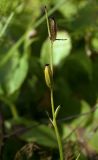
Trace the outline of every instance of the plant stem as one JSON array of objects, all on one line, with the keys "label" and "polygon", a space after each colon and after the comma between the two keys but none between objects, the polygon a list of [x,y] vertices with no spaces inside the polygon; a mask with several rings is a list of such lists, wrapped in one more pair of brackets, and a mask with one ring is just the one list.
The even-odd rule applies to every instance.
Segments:
[{"label": "plant stem", "polygon": [[0,38],[5,34],[6,30],[10,23],[14,15],[14,13],[12,12],[6,21],[5,25],[1,28],[0,34]]},{"label": "plant stem", "polygon": [[[57,125],[55,113],[54,104],[53,91],[53,83],[52,86],[50,90],[51,94],[51,102],[52,114],[53,120],[52,120],[56,135],[59,149],[60,159],[61,160],[63,160],[63,151],[61,139],[59,133],[59,131]],[[50,59],[50,63],[52,74],[53,76],[53,42],[51,39],[51,46]]]},{"label": "plant stem", "polygon": [[50,58],[50,63],[52,75],[53,75],[53,41],[51,41],[51,45]]},{"label": "plant stem", "polygon": [[47,24],[48,34],[50,41],[51,45],[50,58],[50,64],[52,75],[52,83],[51,81],[52,84],[50,88],[51,96],[51,101],[52,115],[53,119],[52,117],[52,123],[54,127],[57,139],[59,149],[60,159],[61,160],[63,160],[63,152],[62,143],[59,132],[57,125],[55,111],[54,104],[53,89],[53,46],[54,40],[50,38],[51,36],[49,23],[47,9],[45,6],[45,12]]},{"label": "plant stem", "polygon": [[77,160],[79,159],[80,155],[80,153],[79,153],[76,159]]},{"label": "plant stem", "polygon": [[[59,132],[57,125],[55,113],[54,104],[53,90],[53,80],[52,82],[52,87],[50,88],[51,96],[51,102],[52,114],[53,120],[52,120],[56,135],[59,149],[60,160],[63,160],[63,152],[62,143]],[[52,75],[53,77],[53,43],[55,43],[51,40],[50,39],[51,45],[50,59],[50,63]]]},{"label": "plant stem", "polygon": [[56,120],[54,106],[53,93],[53,89],[51,89],[51,102],[52,112],[53,120],[53,124],[55,131],[58,143],[59,151],[60,156],[60,160],[63,160],[63,151],[61,139],[59,133]]}]

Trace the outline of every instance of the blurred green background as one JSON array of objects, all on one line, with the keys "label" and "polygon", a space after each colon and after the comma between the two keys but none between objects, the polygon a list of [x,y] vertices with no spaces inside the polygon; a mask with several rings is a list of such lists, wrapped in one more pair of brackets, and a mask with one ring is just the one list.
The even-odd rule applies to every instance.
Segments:
[{"label": "blurred green background", "polygon": [[48,37],[47,27],[44,10],[44,6],[47,6],[49,17],[55,17],[57,24],[58,31],[57,36],[59,38],[66,38],[66,41],[55,41],[53,48],[54,79],[54,95],[55,107],[62,105],[57,119],[63,143],[64,155],[65,160],[77,159],[78,154],[80,160],[98,160],[98,134],[97,130],[98,120],[97,102],[98,94],[98,0],[35,0],[0,0],[0,154],[1,160],[20,160],[24,159],[31,160],[58,160],[59,158],[57,142],[56,140],[54,131],[49,121],[48,113],[51,118],[50,94],[44,79],[44,65],[49,62],[50,45]]}]

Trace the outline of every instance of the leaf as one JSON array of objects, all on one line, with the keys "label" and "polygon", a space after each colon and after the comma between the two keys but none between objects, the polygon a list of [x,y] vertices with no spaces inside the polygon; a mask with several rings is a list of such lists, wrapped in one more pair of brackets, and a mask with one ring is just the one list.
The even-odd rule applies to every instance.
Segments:
[{"label": "leaf", "polygon": [[60,105],[56,108],[55,113],[55,118],[57,118],[59,111],[61,107]]},{"label": "leaf", "polygon": [[97,124],[98,118],[98,101],[95,106],[96,110],[94,114],[94,119],[97,125],[98,123]]},{"label": "leaf", "polygon": [[12,0],[7,1],[9,0],[0,0],[0,15],[4,15],[2,16],[9,14],[7,13],[11,13],[13,9],[15,12],[15,10],[18,4],[19,6],[19,2],[21,2],[22,1],[16,0],[12,1]]},{"label": "leaf", "polygon": [[[71,1],[73,0],[68,0],[70,1],[66,1],[63,5],[59,7],[59,11],[67,18],[71,18],[73,16],[77,13],[77,8],[76,4]],[[58,0],[55,1],[58,3]]]},{"label": "leaf", "polygon": [[5,0],[0,0],[0,14],[4,14],[8,11],[9,7],[9,3],[10,5],[9,1]]},{"label": "leaf", "polygon": [[97,2],[93,1],[87,2],[85,1],[83,6],[82,4],[80,8],[78,4],[77,7],[78,11],[76,15],[77,16],[74,16],[70,24],[70,28],[73,32],[75,36],[76,33],[76,37],[80,36],[84,37],[85,35],[85,33],[89,32],[87,33],[94,31],[92,30],[96,29],[97,25],[98,14],[97,13],[98,9],[97,8],[98,2],[96,1]]},{"label": "leaf", "polygon": [[95,107],[95,111],[93,115],[93,121],[92,122],[88,127],[86,131],[86,135],[88,138],[88,142],[94,150],[98,152],[98,122],[97,124],[98,120],[98,103],[96,103]]},{"label": "leaf", "polygon": [[94,150],[98,152],[98,132],[96,132],[92,135],[94,136],[90,136],[93,138],[89,138],[89,143],[93,148]]},{"label": "leaf", "polygon": [[14,13],[12,12],[7,19],[5,24],[4,27],[1,23],[2,27],[0,27],[0,38],[3,36],[6,31],[6,30],[12,19],[14,15]]},{"label": "leaf", "polygon": [[6,86],[8,94],[12,94],[13,93],[18,89],[19,89],[23,82],[27,74],[28,70],[28,64],[27,60],[28,60],[26,55],[24,55],[24,56],[20,58],[19,62],[14,70],[12,74],[12,76],[10,76],[9,80]]},{"label": "leaf", "polygon": [[26,55],[25,54],[20,57],[19,54],[19,52],[17,52],[13,54],[9,60],[8,58],[8,60],[0,69],[0,88],[9,95],[13,93],[18,89],[19,89],[25,78],[27,74],[28,68],[28,56]]},{"label": "leaf", "polygon": [[91,41],[91,45],[94,51],[98,52],[98,32],[92,37]]},{"label": "leaf", "polygon": [[[62,15],[66,17],[68,19],[72,19],[74,16],[75,18],[78,13],[79,9],[80,9],[86,6],[87,3],[90,3],[85,0],[80,1],[74,0],[67,0],[69,1],[66,0],[64,4],[61,6],[60,6],[58,10],[62,13]],[[58,3],[59,1],[60,0],[55,0],[54,3]]]},{"label": "leaf", "polygon": [[48,126],[41,124],[43,125],[40,125],[36,123],[35,122],[35,126],[33,127],[21,136],[21,139],[26,141],[29,142],[35,142],[41,145],[54,148],[56,147],[57,149],[57,142],[55,134],[52,128],[49,128]]},{"label": "leaf", "polygon": [[[5,123],[6,127],[11,130],[12,133],[11,127],[12,129],[14,125],[15,127],[16,125],[16,135],[18,132],[19,137],[23,140],[27,142],[34,142],[44,146],[55,148],[57,148],[58,147],[56,138],[54,130],[48,126],[43,124],[38,123],[38,122],[26,119],[26,118],[19,117],[16,119],[11,119]],[[19,125],[19,129],[17,132],[18,127]],[[14,132],[15,134],[15,130],[14,128]]]},{"label": "leaf", "polygon": [[90,81],[92,78],[92,73],[93,71],[92,66],[92,62],[89,58],[84,52],[85,51],[80,50],[77,52],[76,50],[76,53],[74,53],[69,56],[68,57],[65,62],[63,66],[61,71],[63,75],[64,73],[65,75],[69,80],[70,81],[74,82],[74,79],[76,82],[76,78],[78,80],[77,82],[77,86],[79,84],[78,81],[81,81],[83,84],[83,82],[85,79],[85,77],[88,77]]},{"label": "leaf", "polygon": [[[57,39],[68,39],[66,40],[56,40],[53,44],[53,64],[55,65],[59,65],[61,61],[67,57],[70,53],[72,45],[71,43],[71,39],[69,35],[67,35],[69,34],[63,31],[59,31],[57,37]],[[48,40],[46,40],[43,45],[42,48],[41,53],[40,60],[42,64],[42,65],[49,64],[50,62],[49,58],[50,60],[51,48],[50,41]]]},{"label": "leaf", "polygon": [[90,108],[89,104],[85,101],[83,99],[81,102],[81,107],[80,116],[76,119],[72,121],[72,126],[77,126],[78,123],[80,125],[81,123],[81,127],[83,127],[87,125],[87,124],[90,120],[92,116],[92,114],[88,114],[88,115],[81,116],[81,114],[87,113],[91,111]]}]

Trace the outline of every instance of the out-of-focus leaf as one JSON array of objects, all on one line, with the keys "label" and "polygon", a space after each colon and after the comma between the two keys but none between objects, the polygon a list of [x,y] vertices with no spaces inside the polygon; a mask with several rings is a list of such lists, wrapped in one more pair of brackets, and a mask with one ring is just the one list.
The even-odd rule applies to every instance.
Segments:
[{"label": "out-of-focus leaf", "polygon": [[92,63],[90,59],[89,59],[87,55],[80,50],[81,51],[77,51],[79,52],[71,55],[70,55],[65,63],[66,64],[67,63],[70,65],[67,67],[72,68],[73,68],[73,72],[75,67],[76,71],[79,67],[79,65],[87,72],[90,79],[92,78]]},{"label": "out-of-focus leaf", "polygon": [[[59,10],[63,15],[66,19],[65,20],[63,19],[64,22],[62,23],[65,23],[61,25],[66,26],[72,31],[72,32],[74,36],[72,37],[77,38],[79,38],[81,36],[85,36],[85,32],[92,32],[95,28],[96,30],[97,25],[98,13],[97,14],[98,8],[97,10],[98,2],[96,1],[88,1],[84,0],[80,1],[74,0],[70,0],[68,1],[66,0],[64,4],[63,5],[59,7]],[[55,0],[54,4],[56,2]]]},{"label": "out-of-focus leaf", "polygon": [[54,148],[55,146],[57,149],[57,142],[55,134],[52,128],[47,127],[49,126],[44,125],[40,125],[35,122],[36,123],[31,123],[32,127],[32,128],[20,136],[22,140],[24,140],[28,142],[35,142],[41,145]]},{"label": "out-of-focus leaf", "polygon": [[[77,126],[78,123],[80,127],[81,124],[81,127],[84,127],[88,122],[91,118],[92,116],[92,114],[88,114],[88,115],[81,116],[72,121],[72,126]],[[86,101],[82,100],[81,103],[81,108],[80,115],[84,113],[86,113],[90,112],[90,106],[89,105]]]},{"label": "out-of-focus leaf", "polygon": [[[67,100],[64,100],[62,94],[66,92],[66,86],[65,88],[63,83],[63,88],[61,83],[59,86],[57,87],[59,87],[58,92],[60,93],[58,99],[57,97],[57,101],[61,96],[61,100],[62,98],[61,103],[65,106],[69,106],[70,102],[71,104],[71,99],[73,102],[73,97],[75,98],[75,96],[78,97],[80,97],[86,100],[91,104],[93,104],[95,102],[96,98],[96,94],[92,83],[93,75],[93,68],[91,59],[85,54],[83,53],[85,52],[80,50],[76,53],[74,53],[68,56],[62,66],[60,70],[60,75],[65,81],[67,80],[70,90],[72,90],[74,96],[72,97],[72,95],[69,99],[68,103],[67,104]],[[74,111],[76,111],[76,107],[77,105],[74,106],[75,107],[71,107],[71,108],[70,112],[71,110],[73,113],[72,109],[75,108]],[[78,100],[77,98],[76,102]],[[78,109],[80,108],[78,107],[77,107]],[[72,105],[73,106],[74,102]],[[62,89],[60,88],[62,87]],[[64,101],[66,102],[63,102]]]},{"label": "out-of-focus leaf", "polygon": [[[92,119],[91,123],[88,123],[87,127],[86,125],[84,132],[85,130],[84,135],[84,136],[87,144],[88,150],[89,148],[92,153],[93,154],[97,152],[98,152],[98,142],[97,144],[98,138],[98,122],[97,124],[98,118],[98,107],[97,109],[98,105],[97,103],[95,106],[95,111],[91,113]],[[90,113],[88,116],[86,114],[85,118],[87,119],[88,118],[86,117],[90,117]],[[81,125],[83,128],[82,123],[83,122],[85,121],[85,119],[81,122]]]},{"label": "out-of-focus leaf", "polygon": [[94,113],[94,119],[96,124],[98,124],[97,122],[98,118],[98,101],[95,106],[96,107],[96,111]]},{"label": "out-of-focus leaf", "polygon": [[[77,13],[77,8],[76,4],[71,1],[73,0],[66,1],[68,0],[66,0],[64,4],[63,5],[59,7],[59,11],[67,18],[70,18]],[[54,4],[55,2],[58,3],[58,0],[55,1]]]},{"label": "out-of-focus leaf", "polygon": [[97,52],[98,52],[98,31],[94,37],[92,37],[91,42],[92,49]]},{"label": "out-of-focus leaf", "polygon": [[78,36],[78,34],[84,36],[85,36],[85,32],[88,32],[86,31],[90,32],[96,28],[97,26],[97,21],[98,17],[97,14],[98,16],[97,11],[98,11],[97,6],[98,5],[96,0],[96,2],[92,1],[88,2],[87,1],[85,6],[84,4],[84,6],[79,8],[77,14],[75,18],[73,16],[72,22],[71,20],[70,27],[71,29],[74,33],[75,34]]},{"label": "out-of-focus leaf", "polygon": [[19,89],[19,88],[23,82],[27,74],[28,68],[28,56],[24,54],[25,55],[21,56],[20,57],[19,52],[15,52],[17,53],[14,53],[10,59],[0,68],[0,85],[1,87],[4,91],[5,92],[9,95],[13,93],[18,89]]},{"label": "out-of-focus leaf", "polygon": [[98,152],[98,132],[95,132],[92,136],[91,134],[91,138],[89,138],[89,143],[92,147],[94,150]]},{"label": "out-of-focus leaf", "polygon": [[10,5],[10,1],[5,0],[1,0],[0,3],[0,14],[5,14],[8,10]]},{"label": "out-of-focus leaf", "polygon": [[12,12],[6,21],[5,25],[0,24],[0,38],[3,36],[6,31],[7,28],[13,17],[14,13]]},{"label": "out-of-focus leaf", "polygon": [[[66,0],[64,4],[63,5],[59,7],[59,11],[67,18],[69,19],[73,17],[73,16],[77,16],[75,15],[77,14],[79,9],[85,6],[87,2],[86,0],[79,1],[73,0]],[[58,3],[59,1],[60,0],[55,0],[54,3]]]},{"label": "out-of-focus leaf", "polygon": [[[6,127],[8,127],[8,129],[9,129],[14,126],[17,126],[16,131],[16,135],[20,135],[18,136],[23,140],[27,142],[34,142],[47,147],[57,148],[58,144],[57,146],[57,141],[55,133],[52,127],[51,129],[49,126],[42,124],[39,123],[35,121],[28,120],[24,118],[18,117],[20,118],[15,119],[11,119],[11,120],[6,122]],[[14,131],[12,129],[11,133],[13,133],[14,132],[15,134],[15,128]],[[17,131],[19,125],[20,126],[22,127]],[[28,129],[23,129],[26,128]]]},{"label": "out-of-focus leaf", "polygon": [[98,122],[97,124],[98,118],[98,103],[96,103],[95,107],[95,111],[93,115],[93,120],[91,124],[90,124],[86,130],[85,135],[87,136],[88,142],[94,150],[98,152]]},{"label": "out-of-focus leaf", "polygon": [[[24,131],[20,130],[20,134],[19,137],[23,140],[29,142],[34,142],[45,146],[55,148],[53,147],[57,148],[58,144],[57,146],[57,141],[55,133],[53,129],[46,125],[38,123],[35,121],[28,120],[24,118],[21,118],[21,117],[17,119],[12,119],[8,122],[6,122],[10,124],[10,127],[15,125],[16,126],[21,125],[22,127],[22,124],[24,129],[24,127],[28,128]],[[17,135],[17,131],[16,129],[16,133]],[[18,133],[19,135],[19,132]]]},{"label": "out-of-focus leaf", "polygon": [[94,90],[95,90],[97,94],[96,94],[98,98],[98,58],[97,55],[93,64],[93,80]]},{"label": "out-of-focus leaf", "polygon": [[0,0],[0,15],[6,15],[7,13],[11,13],[12,11],[12,10],[16,9],[17,6],[19,2],[22,2],[22,0],[18,1],[20,0],[13,0],[15,1],[11,0],[7,1],[9,0]]},{"label": "out-of-focus leaf", "polygon": [[0,155],[1,155],[3,144],[3,135],[4,133],[3,134],[4,130],[3,131],[4,124],[3,117],[1,113],[0,114]]},{"label": "out-of-focus leaf", "polygon": [[[63,138],[63,143],[66,143],[66,140],[67,140],[68,136],[70,136],[70,140],[75,141],[76,140],[76,136],[75,133],[73,129],[73,132],[72,132],[72,128],[69,126],[68,125],[62,125],[62,138]],[[72,134],[71,134],[72,133]]]},{"label": "out-of-focus leaf", "polygon": [[18,89],[19,89],[25,78],[27,74],[28,68],[28,59],[26,55],[22,57],[21,57],[18,64],[17,65],[17,66],[14,70],[11,77],[10,77],[6,87],[7,87],[8,94],[12,94],[13,93]]},{"label": "out-of-focus leaf", "polygon": [[53,54],[53,64],[55,65],[59,65],[59,63],[67,57],[70,53],[71,48],[72,46],[71,42],[71,38],[70,38],[69,34],[63,31],[59,31],[57,37],[57,39],[67,39],[65,40],[56,40],[53,44],[53,53],[51,53],[51,45],[49,40],[46,40],[43,45],[42,47],[40,60],[41,60],[42,65],[44,65],[48,63],[49,65],[50,61],[50,54]]}]

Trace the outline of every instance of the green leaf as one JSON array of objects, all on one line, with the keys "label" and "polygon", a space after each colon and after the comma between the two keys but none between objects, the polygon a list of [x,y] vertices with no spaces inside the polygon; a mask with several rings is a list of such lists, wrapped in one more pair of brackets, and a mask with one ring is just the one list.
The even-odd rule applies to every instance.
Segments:
[{"label": "green leaf", "polygon": [[98,3],[97,5],[98,2],[96,1],[97,2],[92,1],[88,2],[87,1],[83,0],[85,1],[84,4],[85,5],[77,5],[77,11],[78,11],[76,15],[77,16],[74,16],[70,24],[71,29],[70,27],[70,29],[74,31],[74,35],[75,33],[78,38],[78,35],[80,35],[84,37],[86,32],[90,33],[89,32],[91,33],[94,29],[95,28],[97,27],[97,20],[98,18],[97,9],[98,11],[97,7]]},{"label": "green leaf", "polygon": [[[77,1],[73,0],[67,0],[69,1],[66,0],[64,4],[61,6],[60,6],[58,10],[64,15],[62,16],[64,16],[69,19],[75,17],[79,10],[79,9],[84,7],[87,3],[88,2],[84,0],[80,1],[75,0]],[[60,0],[55,0],[54,3],[58,3],[59,1]]]},{"label": "green leaf", "polygon": [[54,130],[48,126],[43,124],[38,123],[38,122],[26,119],[26,118],[19,117],[16,119],[11,119],[5,123],[6,127],[12,132],[11,128],[13,128],[13,126],[22,126],[24,127],[22,128],[27,128],[24,132],[24,129],[23,130],[23,131],[20,135],[19,133],[19,137],[23,140],[27,142],[34,142],[42,145],[45,146],[55,148],[53,147],[57,148],[58,146]]},{"label": "green leaf", "polygon": [[74,130],[71,130],[73,129],[69,126],[64,124],[63,126],[62,124],[62,135],[63,143],[66,143],[67,138],[70,136],[70,140],[73,141],[77,140],[76,139],[76,136]]},{"label": "green leaf", "polygon": [[23,82],[27,74],[28,70],[28,64],[27,60],[28,60],[25,54],[23,57],[21,57],[19,61],[12,74],[10,77],[6,86],[7,88],[8,94],[12,94],[13,93],[17,90],[19,89]]},{"label": "green leaf", "polygon": [[55,118],[57,118],[59,111],[61,107],[60,105],[56,108],[55,113]]},{"label": "green leaf", "polygon": [[[53,64],[55,65],[59,65],[61,61],[67,57],[70,53],[72,45],[71,43],[71,39],[69,35],[67,35],[69,34],[63,31],[59,31],[57,37],[57,39],[68,39],[66,40],[56,40],[53,44]],[[40,60],[41,60],[42,65],[44,65],[48,63],[48,64],[50,63],[49,58],[50,60],[51,48],[50,41],[48,40],[46,40],[43,45],[42,47]]]},{"label": "green leaf", "polygon": [[28,56],[26,55],[25,54],[20,57],[19,54],[18,50],[17,52],[13,54],[11,58],[9,59],[8,60],[0,69],[0,88],[9,95],[13,93],[17,90],[19,89],[25,78],[27,74],[28,68]]},{"label": "green leaf", "polygon": [[82,100],[81,102],[81,106],[80,116],[76,119],[72,121],[72,126],[77,126],[78,123],[80,125],[81,123],[81,127],[83,127],[88,123],[92,116],[91,114],[86,115],[82,116],[81,115],[82,114],[90,112],[90,107],[88,103],[86,101]]},{"label": "green leaf", "polygon": [[7,1],[9,0],[0,0],[0,15],[7,15],[7,14],[12,12],[12,10],[15,10],[17,6],[18,5],[20,4],[18,3],[22,1],[17,0],[13,0],[15,1],[11,0]]},{"label": "green leaf", "polygon": [[57,143],[55,134],[52,128],[47,127],[49,126],[44,125],[40,125],[36,123],[35,122],[35,126],[33,127],[21,136],[22,139],[28,142],[35,142],[44,146],[55,148],[54,147],[58,148],[57,147]]},{"label": "green leaf", "polygon": [[0,24],[0,38],[5,34],[6,30],[12,19],[14,15],[14,13],[12,12],[7,19],[5,25]]},{"label": "green leaf", "polygon": [[98,33],[97,31],[93,37],[92,36],[91,43],[92,47],[94,51],[98,52]]},{"label": "green leaf", "polygon": [[65,63],[66,64],[67,64],[69,69],[70,69],[69,75],[70,73],[70,72],[74,72],[74,70],[78,70],[80,69],[84,70],[88,75],[90,80],[91,78],[92,80],[92,63],[88,56],[83,52],[85,51],[80,50],[78,51],[76,51],[76,53],[70,55]]},{"label": "green leaf", "polygon": [[[72,0],[67,1],[63,5],[59,7],[59,10],[66,18],[70,18],[73,16],[77,13],[77,7],[76,4],[72,2]],[[58,0],[57,0],[58,1]],[[57,3],[58,3],[58,2]]]},{"label": "green leaf", "polygon": [[90,140],[89,138],[89,143],[93,148],[95,150],[98,152],[98,132],[96,132],[92,135],[94,136],[91,136]]}]

